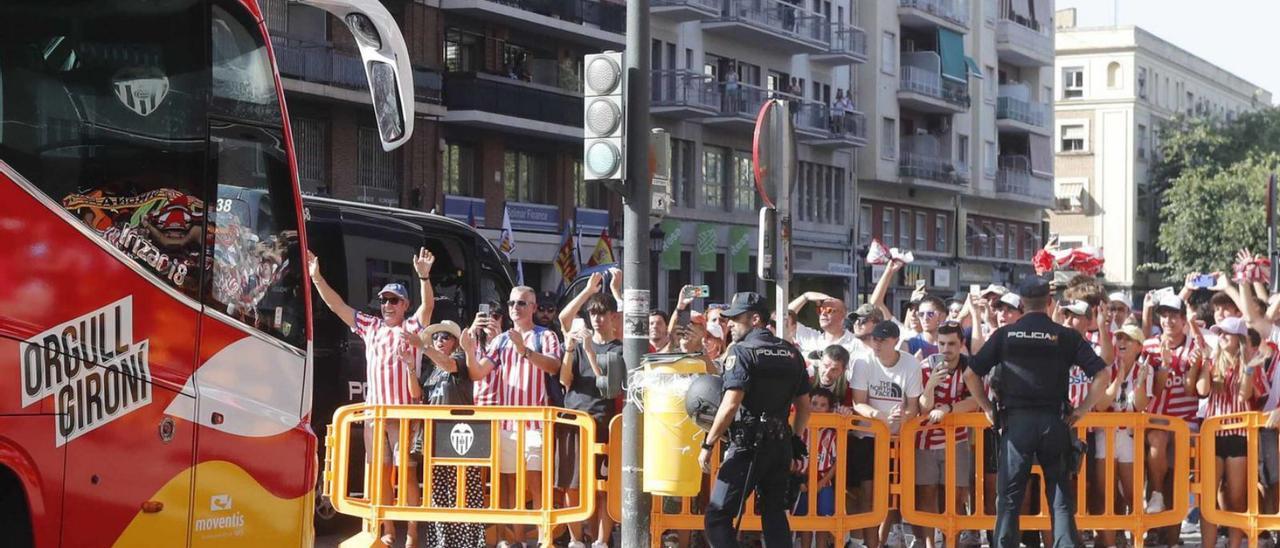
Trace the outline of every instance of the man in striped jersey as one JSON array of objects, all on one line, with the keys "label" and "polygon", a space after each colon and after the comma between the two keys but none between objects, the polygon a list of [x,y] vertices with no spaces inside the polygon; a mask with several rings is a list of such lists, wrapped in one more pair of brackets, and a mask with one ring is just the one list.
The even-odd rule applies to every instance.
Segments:
[{"label": "man in striped jersey", "polygon": [[[535,325],[536,292],[526,285],[512,289],[507,303],[509,316],[514,326],[491,341],[484,355],[477,365],[478,375],[483,380],[476,390],[496,387],[499,406],[548,406],[547,395],[548,375],[554,375],[558,378],[563,351],[558,338],[551,330]],[[543,425],[539,422],[501,421],[500,469],[503,493],[507,499],[505,508],[523,507],[524,494],[515,493],[517,468],[525,469],[527,491],[534,502],[534,509],[540,508],[543,461]],[[516,543],[523,541],[523,526],[514,526]],[[523,449],[517,446],[523,437]]]},{"label": "man in striped jersey", "polygon": [[[969,357],[963,354],[962,330],[959,324],[948,322],[938,327],[936,339],[938,352],[922,363],[922,373],[925,383],[920,400],[921,412],[927,414],[930,424],[936,424],[949,414],[970,412],[978,409],[977,402],[971,397],[963,381],[963,374],[968,365]],[[946,483],[945,430],[935,429],[922,432],[916,440],[916,483],[920,509],[929,512],[939,512],[945,507],[940,488]],[[973,474],[972,454],[968,446],[969,429],[959,429],[955,436],[955,456],[956,510],[962,510],[968,498],[968,490]],[[929,548],[935,547],[934,529],[916,526],[916,539],[924,539],[923,544]],[[954,545],[957,539],[946,539]]]},{"label": "man in striped jersey", "polygon": [[[422,247],[411,259],[419,280],[421,303],[412,316],[406,316],[410,306],[408,291],[403,284],[396,282],[386,284],[379,292],[381,318],[356,310],[347,304],[322,276],[318,257],[308,251],[308,266],[313,282],[323,301],[365,344],[366,366],[366,404],[398,405],[415,403],[411,385],[417,383],[422,342],[418,335],[429,322],[434,302],[434,295],[429,277],[436,258]],[[373,429],[369,424],[363,429],[367,461],[376,442],[383,445],[383,495],[391,496],[392,464],[400,466],[400,423],[387,421],[383,440],[373,440]],[[389,545],[394,538],[394,522],[383,522],[384,530],[383,543]],[[409,504],[417,504],[419,494],[416,482],[410,482]],[[416,542],[416,527],[408,526],[408,538]],[[416,464],[410,459],[408,466]]]}]

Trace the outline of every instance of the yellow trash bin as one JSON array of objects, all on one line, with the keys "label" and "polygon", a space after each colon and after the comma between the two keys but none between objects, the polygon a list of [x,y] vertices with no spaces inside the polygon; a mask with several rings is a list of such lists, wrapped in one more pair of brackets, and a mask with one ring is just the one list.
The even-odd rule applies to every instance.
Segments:
[{"label": "yellow trash bin", "polygon": [[643,363],[647,376],[643,398],[643,491],[656,495],[676,497],[694,497],[700,492],[702,471],[697,461],[703,436],[702,431],[686,413],[684,403],[686,390],[694,376],[706,373],[705,362],[696,354],[671,353],[645,355]]}]

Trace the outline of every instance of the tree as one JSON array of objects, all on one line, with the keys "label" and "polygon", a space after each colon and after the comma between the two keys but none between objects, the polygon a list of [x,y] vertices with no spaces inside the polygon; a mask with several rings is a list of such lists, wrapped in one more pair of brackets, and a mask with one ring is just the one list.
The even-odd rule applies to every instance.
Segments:
[{"label": "tree", "polygon": [[1161,224],[1158,243],[1168,259],[1156,267],[1173,279],[1191,272],[1228,271],[1236,251],[1245,247],[1256,250],[1266,249],[1265,209],[1267,180],[1270,174],[1280,169],[1280,155],[1272,154],[1257,154],[1215,172],[1207,166],[1192,168],[1173,181],[1163,195],[1164,203],[1160,214]]}]

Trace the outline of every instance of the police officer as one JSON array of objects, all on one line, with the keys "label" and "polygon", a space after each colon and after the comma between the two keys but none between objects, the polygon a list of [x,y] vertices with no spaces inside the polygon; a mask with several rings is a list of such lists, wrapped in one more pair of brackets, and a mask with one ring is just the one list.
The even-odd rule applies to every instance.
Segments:
[{"label": "police officer", "polygon": [[[1019,288],[1025,315],[1019,320],[996,331],[973,359],[965,377],[967,386],[998,431],[997,510],[994,548],[1015,548],[1019,546],[1019,511],[1034,458],[1044,470],[1047,500],[1052,509],[1053,546],[1057,548],[1081,546],[1074,522],[1075,508],[1071,478],[1078,472],[1079,444],[1070,427],[1096,405],[1110,380],[1110,374],[1104,362],[1077,332],[1053,322],[1046,313],[1051,293],[1048,281],[1038,277],[1027,277]],[[1072,409],[1067,401],[1068,369],[1077,364],[1092,380],[1088,394],[1080,407]],[[993,370],[992,380],[998,408],[987,398],[981,378]]]},{"label": "police officer", "polygon": [[[734,295],[724,315],[731,320],[731,332],[736,341],[724,363],[724,394],[715,418],[699,456],[700,465],[707,471],[713,443],[728,431],[730,442],[711,492],[705,516],[705,527],[711,548],[737,547],[736,523],[745,501],[758,487],[765,547],[790,547],[792,542],[786,511],[790,472],[799,468],[806,453],[804,445],[792,432],[804,430],[808,421],[810,385],[802,357],[794,346],[776,337],[766,329],[767,311],[764,298],[755,292],[742,292]],[[788,423],[789,409],[795,405],[794,431]]]}]

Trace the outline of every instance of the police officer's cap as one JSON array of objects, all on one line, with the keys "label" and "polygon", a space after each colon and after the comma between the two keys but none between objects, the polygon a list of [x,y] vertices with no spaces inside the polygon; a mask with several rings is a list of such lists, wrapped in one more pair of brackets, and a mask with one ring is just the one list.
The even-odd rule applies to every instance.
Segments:
[{"label": "police officer's cap", "polygon": [[1043,277],[1037,276],[1026,276],[1020,283],[1017,293],[1023,298],[1036,298],[1047,297],[1051,291],[1049,280]]},{"label": "police officer's cap", "polygon": [[724,317],[733,318],[748,312],[756,312],[760,313],[762,317],[768,315],[768,311],[764,297],[757,293],[753,292],[739,292],[734,295],[728,308],[723,313]]},{"label": "police officer's cap", "polygon": [[882,321],[875,326],[872,331],[871,337],[875,339],[896,339],[900,337],[900,330],[896,322],[892,321]]}]

